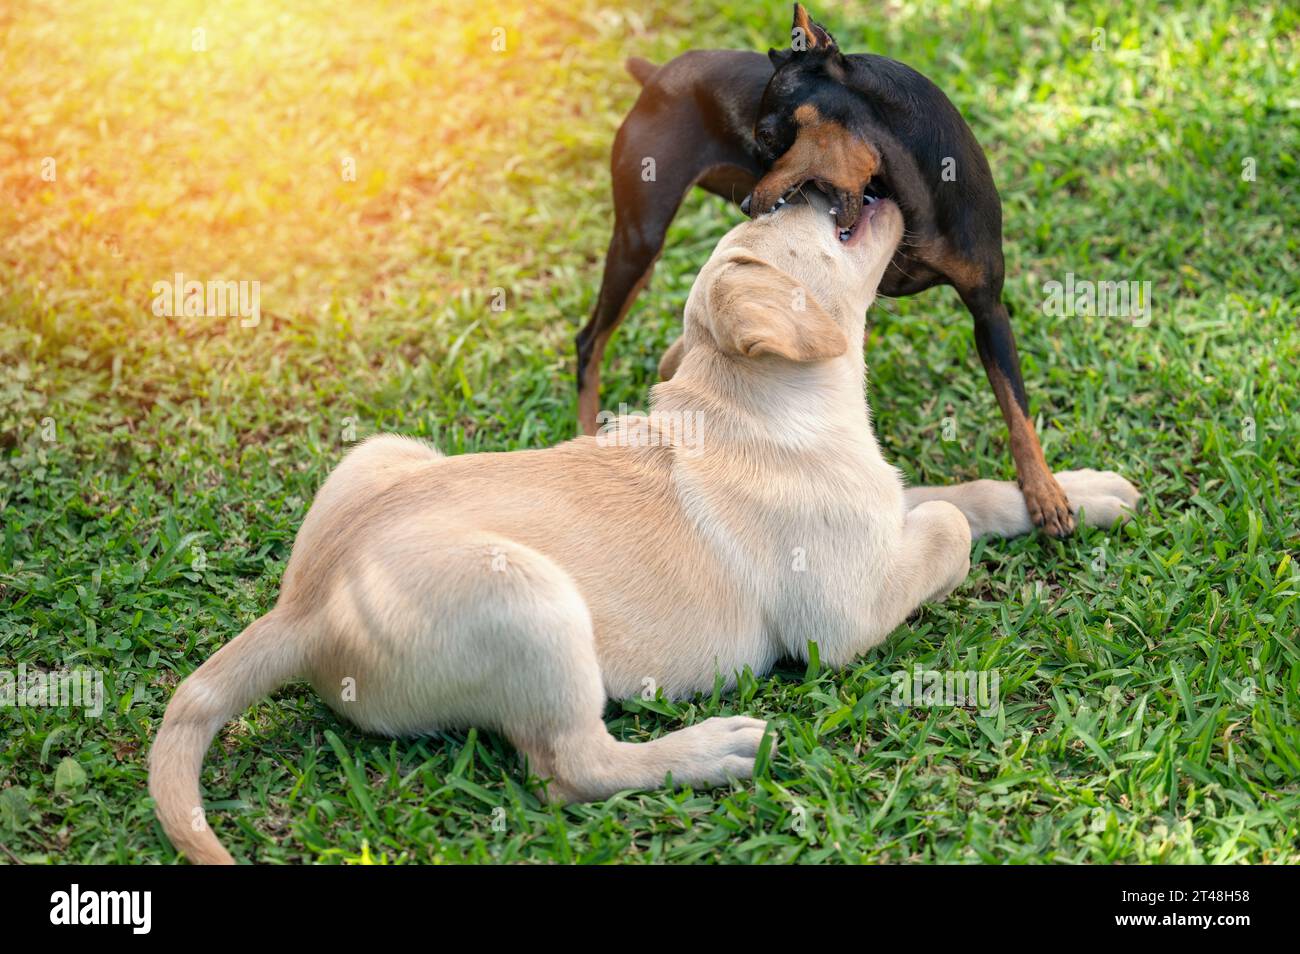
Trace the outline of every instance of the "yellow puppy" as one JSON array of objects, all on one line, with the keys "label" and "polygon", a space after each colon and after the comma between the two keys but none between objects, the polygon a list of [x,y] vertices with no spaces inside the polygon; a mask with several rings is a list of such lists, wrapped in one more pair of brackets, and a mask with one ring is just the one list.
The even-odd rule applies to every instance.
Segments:
[{"label": "yellow puppy", "polygon": [[[818,197],[732,229],[701,271],[686,306],[684,335],[671,354],[672,379],[654,387],[649,416],[618,418],[601,433],[545,450],[444,457],[422,443],[390,435],[369,440],[346,458],[321,488],[298,534],[276,607],[209,659],[175,691],[151,753],[150,790],[172,844],[196,863],[232,861],[204,821],[198,783],[204,754],[221,725],[284,682],[305,677],[332,708],[365,730],[397,736],[472,725],[501,732],[527,757],[555,800],[602,799],[622,789],[659,787],[669,772],[677,783],[705,786],[750,776],[766,723],[746,717],[714,718],[640,745],[616,741],[601,720],[605,701],[655,687],[676,698],[712,689],[716,673],[729,683],[744,666],[765,673],[779,657],[802,657],[813,639],[826,663],[840,666],[877,644],[924,601],[943,597],[966,578],[972,533],[1027,533],[1031,523],[1015,485],[988,481],[905,492],[898,472],[883,459],[871,430],[865,397],[864,314],[902,233],[901,215],[888,200],[868,206],[848,241],[840,241],[826,204]],[[1134,489],[1117,475],[1079,472],[1059,475],[1070,500],[1094,523],[1111,523],[1137,500]]]}]

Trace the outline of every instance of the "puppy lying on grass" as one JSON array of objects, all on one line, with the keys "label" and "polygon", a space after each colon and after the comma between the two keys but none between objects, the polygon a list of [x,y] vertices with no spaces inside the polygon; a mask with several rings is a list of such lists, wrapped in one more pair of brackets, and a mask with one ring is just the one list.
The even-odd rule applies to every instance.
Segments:
[{"label": "puppy lying on grass", "polygon": [[[150,787],[162,824],[175,847],[196,863],[233,862],[204,821],[199,785],[203,755],[223,724],[284,682],[305,677],[333,709],[367,731],[397,736],[472,725],[501,732],[526,756],[550,800],[593,800],[666,782],[706,787],[750,776],[767,724],[748,717],[712,718],[639,745],[615,740],[601,720],[606,698],[632,696],[651,683],[673,698],[711,691],[717,672],[730,682],[745,665],[762,674],[780,657],[802,657],[813,639],[824,662],[838,667],[879,643],[924,601],[941,599],[966,578],[972,534],[1026,534],[1032,523],[1016,485],[993,481],[906,490],[874,440],[865,399],[864,314],[903,233],[901,214],[888,199],[869,205],[845,242],[818,193],[806,202],[736,227],[720,243],[695,283],[685,310],[685,333],[672,351],[673,378],[654,387],[649,418],[621,419],[600,438],[584,437],[550,449],[444,457],[422,443],[392,435],[370,439],[346,458],[321,488],[298,534],[276,606],[208,660],[176,689],[150,754]],[[1137,491],[1117,474],[1078,470],[1058,475],[1070,501],[1092,525],[1111,525],[1136,503]],[[681,446],[679,421],[693,414],[702,426],[689,452]]]}]

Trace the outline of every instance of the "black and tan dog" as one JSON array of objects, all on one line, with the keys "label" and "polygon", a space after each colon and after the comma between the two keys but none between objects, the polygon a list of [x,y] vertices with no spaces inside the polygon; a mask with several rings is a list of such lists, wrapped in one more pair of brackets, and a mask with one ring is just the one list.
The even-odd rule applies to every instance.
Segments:
[{"label": "black and tan dog", "polygon": [[831,35],[796,3],[791,48],[762,54],[742,51],[690,51],[659,67],[634,57],[627,66],[645,88],[617,134],[611,159],[616,220],[594,315],[577,337],[580,427],[594,434],[599,406],[599,376],[605,345],[650,276],[669,225],[686,193],[694,184],[736,202],[748,196],[742,208],[754,215],[770,212],[792,191],[809,182],[834,198],[832,212],[847,235],[865,204],[887,196],[901,207],[908,232],[879,286],[884,295],[909,295],[942,283],[954,286],[972,315],[977,349],[1007,424],[1018,478],[1032,521],[1054,535],[1065,536],[1075,527],[1067,498],[1047,466],[1028,409],[1013,332],[1001,294],[1004,276],[1000,201],[984,152],[956,108],[932,82],[911,68],[883,56],[841,53]]}]

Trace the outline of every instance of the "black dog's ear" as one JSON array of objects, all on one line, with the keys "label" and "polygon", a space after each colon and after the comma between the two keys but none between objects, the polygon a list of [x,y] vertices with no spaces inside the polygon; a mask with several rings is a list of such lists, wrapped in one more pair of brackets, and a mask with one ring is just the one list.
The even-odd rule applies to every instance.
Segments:
[{"label": "black dog's ear", "polygon": [[768,57],[775,69],[781,69],[790,59],[793,52],[789,49],[782,49],[770,48],[768,52]]},{"label": "black dog's ear", "polygon": [[791,32],[791,50],[795,52],[815,51],[820,52],[839,52],[835,40],[826,29],[812,19],[801,3],[795,3],[793,21]]}]

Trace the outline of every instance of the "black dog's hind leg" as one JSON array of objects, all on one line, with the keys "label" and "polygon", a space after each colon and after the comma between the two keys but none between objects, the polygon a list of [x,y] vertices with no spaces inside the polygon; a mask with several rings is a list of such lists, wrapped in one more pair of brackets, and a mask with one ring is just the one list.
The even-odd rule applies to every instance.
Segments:
[{"label": "black dog's hind leg", "polygon": [[739,203],[762,173],[747,156],[713,141],[701,142],[703,122],[683,103],[684,115],[641,117],[634,111],[616,136],[612,159],[615,224],[606,259],[602,282],[591,318],[576,337],[579,426],[585,434],[595,433],[600,398],[599,385],[602,361],[607,342],[650,277],[663,246],[665,234],[686,193],[695,184]]},{"label": "black dog's hind leg", "polygon": [[577,336],[577,374],[579,397],[578,415],[581,431],[589,435],[596,432],[599,403],[600,373],[606,345],[614,330],[624,317],[652,273],[654,264],[662,248],[664,233],[671,214],[660,228],[647,230],[639,225],[630,225],[619,213],[607,254],[603,277],[595,308],[590,319]]}]

